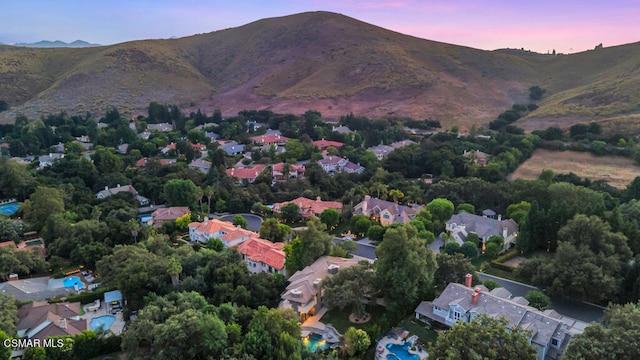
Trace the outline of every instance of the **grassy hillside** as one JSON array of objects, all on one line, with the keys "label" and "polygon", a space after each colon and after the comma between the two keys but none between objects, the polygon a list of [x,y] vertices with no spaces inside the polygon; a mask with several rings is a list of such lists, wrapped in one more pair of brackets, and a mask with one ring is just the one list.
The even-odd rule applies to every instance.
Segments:
[{"label": "grassy hillside", "polygon": [[528,87],[538,84],[548,90],[540,108],[522,123],[531,127],[572,117],[624,117],[637,111],[638,64],[640,43],[565,56],[548,56],[518,51],[486,51],[434,42],[400,34],[333,13],[314,12],[257,21],[241,27],[178,39],[137,41],[102,47],[77,49],[32,49],[0,46],[0,96],[12,105],[11,111],[0,114],[0,120],[11,121],[18,111],[33,117],[45,112],[64,110],[70,113],[92,111],[101,115],[108,106],[117,106],[125,114],[143,112],[150,101],[177,103],[188,111],[199,107],[208,112],[220,107],[225,115],[249,108],[298,113],[314,108],[329,117],[338,117],[349,112],[371,116],[406,116],[438,119],[447,127],[457,125],[464,129],[474,124],[486,124],[515,102],[528,102]]}]

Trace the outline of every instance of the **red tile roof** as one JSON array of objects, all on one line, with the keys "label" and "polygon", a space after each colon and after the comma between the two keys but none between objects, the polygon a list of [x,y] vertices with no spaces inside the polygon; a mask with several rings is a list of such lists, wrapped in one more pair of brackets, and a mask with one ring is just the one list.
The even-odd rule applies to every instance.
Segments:
[{"label": "red tile roof", "polygon": [[341,148],[344,144],[340,142],[326,140],[322,139],[323,140],[314,141],[313,144],[321,150],[322,150],[330,146],[332,146],[336,148]]},{"label": "red tile roof", "polygon": [[300,209],[300,215],[303,217],[309,217],[318,216],[325,210],[331,208],[338,210],[340,212],[342,209],[342,203],[335,201],[322,201],[319,197],[314,200],[309,199],[302,197],[300,197],[295,199],[288,202],[276,203],[273,207],[273,212],[279,212],[282,207],[290,203],[296,204]]},{"label": "red tile roof", "polygon": [[[280,162],[280,163],[273,165],[272,168],[274,171],[283,172],[285,163],[284,162]],[[304,171],[304,166],[299,166],[294,164],[290,164],[290,170],[293,171]]]},{"label": "red tile roof", "polygon": [[233,177],[240,179],[254,179],[267,167],[264,165],[257,165],[253,167],[241,168],[232,168],[226,169],[226,175]]},{"label": "red tile roof", "polygon": [[170,207],[168,208],[162,208],[155,211],[152,214],[153,221],[154,223],[162,221],[170,221],[175,220],[185,215],[190,213],[190,209],[187,207]]},{"label": "red tile roof", "polygon": [[285,254],[283,250],[283,243],[273,243],[267,240],[256,238],[251,238],[238,246],[238,251],[247,256],[249,260],[256,262],[262,262],[276,269],[280,270],[284,268]]}]

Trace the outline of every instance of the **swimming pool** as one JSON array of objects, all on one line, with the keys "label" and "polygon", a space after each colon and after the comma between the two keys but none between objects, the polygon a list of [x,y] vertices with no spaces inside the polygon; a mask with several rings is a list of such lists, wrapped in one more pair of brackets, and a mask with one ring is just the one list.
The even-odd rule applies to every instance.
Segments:
[{"label": "swimming pool", "polygon": [[85,285],[84,284],[78,277],[74,276],[72,276],[65,278],[62,282],[64,287],[75,287],[75,285],[77,285],[79,289],[83,289]]},{"label": "swimming pool", "polygon": [[104,315],[92,319],[90,322],[90,326],[92,330],[96,331],[101,328],[104,330],[110,330],[111,326],[112,326],[116,319],[115,316],[111,315]]},{"label": "swimming pool", "polygon": [[26,242],[26,244],[28,247],[33,246],[38,246],[42,245],[42,241],[40,240],[34,240]]},{"label": "swimming pool", "polygon": [[409,353],[409,344],[402,345],[396,344],[388,344],[387,347],[392,354],[388,354],[387,357],[388,360],[420,360],[420,357],[418,355]]},{"label": "swimming pool", "polygon": [[309,336],[302,339],[303,345],[310,349],[312,351],[310,352],[314,352],[318,349],[322,351],[330,347],[331,344],[324,340],[322,338],[320,335],[313,334]]},{"label": "swimming pool", "polygon": [[4,215],[11,215],[15,214],[18,210],[19,209],[19,205],[15,203],[11,203],[13,204],[9,204],[1,205],[0,208],[0,213]]}]

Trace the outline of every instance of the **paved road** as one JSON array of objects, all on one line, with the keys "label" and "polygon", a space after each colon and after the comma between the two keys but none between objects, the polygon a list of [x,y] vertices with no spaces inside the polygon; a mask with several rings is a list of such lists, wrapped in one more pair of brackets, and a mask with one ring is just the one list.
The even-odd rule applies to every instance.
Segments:
[{"label": "paved road", "polygon": [[256,231],[256,232],[260,230],[260,227],[263,220],[262,218],[256,215],[252,214],[233,214],[229,215],[224,215],[219,218],[219,220],[223,221],[232,222],[235,215],[240,215],[247,220],[248,224],[247,229],[249,230]]},{"label": "paved road", "polygon": [[[552,298],[551,308],[566,316],[589,323],[595,321],[600,322],[603,316],[604,308],[599,306],[583,302],[574,302],[561,299],[556,299]],[[503,287],[511,292],[514,297],[519,296],[524,297],[529,290],[540,290],[536,287],[487,274],[478,272],[479,277],[482,282],[488,279],[494,279]]]},{"label": "paved road", "polygon": [[[355,241],[357,248],[351,252],[353,255],[358,256],[369,259],[374,260],[377,258],[375,252],[375,246],[359,241]],[[333,239],[333,243],[341,243],[345,240],[343,238],[335,237]]]}]

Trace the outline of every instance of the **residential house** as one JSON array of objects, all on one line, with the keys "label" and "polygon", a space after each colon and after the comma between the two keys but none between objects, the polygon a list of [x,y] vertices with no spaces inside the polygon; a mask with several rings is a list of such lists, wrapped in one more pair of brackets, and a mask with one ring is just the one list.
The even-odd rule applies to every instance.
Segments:
[{"label": "residential house", "polygon": [[117,147],[117,149],[118,153],[122,154],[126,154],[128,149],[129,144],[125,143],[122,144]]},{"label": "residential house", "polygon": [[137,133],[137,137],[141,138],[145,140],[148,140],[150,138],[151,134],[151,132],[149,131],[144,131],[138,134]]},{"label": "residential house", "polygon": [[238,245],[238,252],[242,254],[243,259],[247,264],[248,268],[251,273],[256,273],[265,272],[275,274],[277,273],[287,275],[285,267],[285,254],[283,250],[284,243],[278,242],[274,243],[270,241],[258,238],[252,237]]},{"label": "residential house", "polygon": [[322,201],[320,197],[318,197],[314,200],[308,199],[304,197],[300,197],[287,202],[278,203],[274,204],[272,210],[277,213],[281,212],[281,208],[291,203],[295,204],[300,208],[299,213],[302,218],[310,218],[315,216],[318,217],[325,210],[330,208],[335,209],[340,213],[342,209],[342,203],[335,201]]},{"label": "residential house", "polygon": [[272,145],[280,146],[285,145],[289,138],[286,137],[279,134],[271,133],[273,134],[268,134],[257,136],[251,137],[250,140],[259,145]]},{"label": "residential house", "polygon": [[146,158],[142,158],[135,162],[136,167],[145,167],[148,163],[152,161],[156,161],[161,165],[163,166],[176,163],[176,159],[159,159],[151,158],[153,159]]},{"label": "residential house", "polygon": [[176,150],[176,143],[174,143],[172,142],[160,150],[160,152],[166,155],[167,154],[172,150]]},{"label": "residential house", "polygon": [[411,145],[413,145],[417,143],[411,140],[402,140],[390,144],[390,145],[393,149],[397,149]]},{"label": "residential house", "polygon": [[466,149],[463,153],[463,156],[468,158],[472,160],[473,163],[483,166],[487,165],[488,161],[489,161],[490,155],[486,153],[482,152],[478,150],[472,151],[466,151]]},{"label": "residential house", "polygon": [[360,174],[364,172],[365,168],[357,164],[352,163],[348,159],[342,158],[335,156],[327,156],[320,160],[318,163],[324,171],[331,174],[334,173],[339,172],[356,173]]},{"label": "residential house", "polygon": [[370,217],[375,221],[379,221],[381,225],[386,226],[395,223],[407,223],[414,219],[416,214],[421,210],[425,208],[423,205],[402,205],[392,202],[383,200],[366,195],[362,202],[356,205],[353,212],[354,215],[361,214]]},{"label": "residential house", "polygon": [[199,170],[204,173],[208,173],[211,167],[211,162],[205,160],[199,159],[195,159],[187,166],[191,169],[195,169]]},{"label": "residential house", "polygon": [[196,151],[204,152],[207,150],[207,146],[205,144],[201,143],[190,143],[191,148]]},{"label": "residential house", "polygon": [[229,222],[213,219],[208,219],[206,216],[203,222],[193,222],[189,224],[189,234],[191,241],[196,241],[204,243],[208,242],[212,238],[219,238],[227,248],[236,246],[251,238],[256,238],[260,237],[257,233],[244,229]]},{"label": "residential house", "polygon": [[227,175],[236,179],[242,183],[253,183],[260,174],[266,169],[265,165],[259,164],[261,165],[256,165],[252,167],[238,168],[231,168],[225,170]]},{"label": "residential house", "polygon": [[378,160],[383,160],[387,155],[395,149],[390,146],[389,146],[381,144],[379,145],[373,146],[368,148],[367,150],[373,152],[376,156]]},{"label": "residential house", "polygon": [[42,341],[49,337],[58,336],[71,336],[76,335],[87,329],[87,321],[80,318],[81,306],[80,302],[72,303],[61,303],[49,304],[45,301],[37,301],[24,305],[19,308],[17,313],[18,321],[16,328],[18,337]]},{"label": "residential house", "polygon": [[63,158],[64,158],[64,154],[56,153],[50,153],[47,155],[43,155],[39,156],[38,161],[39,159],[39,169],[41,169],[48,166],[52,166],[54,162]]},{"label": "residential house", "polygon": [[303,165],[289,164],[288,167],[288,171],[285,171],[285,163],[281,162],[272,166],[272,177],[274,181],[278,181],[301,177],[304,175],[305,168]]},{"label": "residential house", "polygon": [[469,233],[475,233],[481,240],[483,244],[492,236],[501,236],[504,240],[503,250],[507,250],[515,245],[515,241],[518,233],[518,225],[514,220],[510,219],[503,220],[499,214],[497,219],[485,216],[481,216],[464,212],[461,212],[452,216],[446,223],[446,229],[457,243],[462,244],[466,239]]},{"label": "residential house", "polygon": [[472,274],[467,274],[466,285],[452,283],[432,302],[424,301],[415,309],[416,319],[423,321],[433,320],[447,326],[451,326],[459,321],[469,322],[480,314],[496,318],[503,318],[507,320],[509,329],[521,328],[530,331],[529,343],[536,349],[538,360],[558,359],[573,336],[582,332],[587,324],[561,315],[553,310],[540,311],[528,305],[528,301],[522,297],[512,297],[511,293],[503,288],[497,288],[489,291],[485,286],[471,287]]},{"label": "residential house", "polygon": [[331,141],[323,139],[312,142],[314,143],[312,144],[318,148],[318,149],[323,150],[324,150],[330,146],[334,147],[335,148],[340,148],[345,145],[343,144],[345,143],[335,141]]},{"label": "residential house", "polygon": [[146,128],[150,131],[154,131],[152,130],[163,132],[168,132],[173,131],[173,127],[172,124],[168,123],[160,123],[156,124],[148,124]]},{"label": "residential house", "polygon": [[280,308],[291,308],[299,315],[301,323],[318,312],[322,306],[322,294],[321,283],[324,278],[337,274],[340,269],[349,267],[358,263],[358,259],[351,259],[326,256],[321,256],[314,263],[295,273],[288,279],[289,284],[281,295],[281,300]]},{"label": "residential house", "polygon": [[340,125],[342,126],[335,127],[337,126],[333,126],[331,131],[336,132],[342,134],[347,134],[352,133],[352,131],[349,127]]},{"label": "residential house", "polygon": [[218,141],[219,146],[219,150],[220,149],[223,151],[228,155],[232,156],[244,153],[245,149],[245,145],[237,143],[236,141]]},{"label": "residential house", "polygon": [[190,214],[190,209],[187,207],[170,207],[166,208],[156,209],[152,214],[152,220],[153,226],[157,228],[162,226],[163,223],[169,221],[174,221],[181,217],[185,215]]},{"label": "residential house", "polygon": [[126,192],[132,194],[141,206],[145,206],[149,205],[150,201],[149,199],[140,195],[135,188],[131,185],[126,185],[122,186],[118,183],[117,187],[111,188],[105,186],[105,189],[95,194],[97,198],[103,200],[110,196],[120,193]]}]

